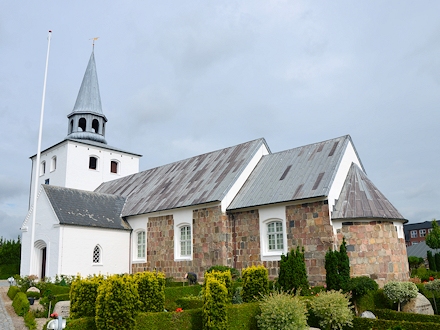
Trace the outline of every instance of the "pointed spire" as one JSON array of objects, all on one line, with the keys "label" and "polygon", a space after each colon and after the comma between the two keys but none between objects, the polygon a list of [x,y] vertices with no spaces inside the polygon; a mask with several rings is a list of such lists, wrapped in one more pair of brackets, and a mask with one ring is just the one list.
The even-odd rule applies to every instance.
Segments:
[{"label": "pointed spire", "polygon": [[92,51],[85,74],[84,75],[74,108],[72,112],[86,112],[98,114],[103,116],[100,94],[97,74],[95,61],[94,56],[94,52]]},{"label": "pointed spire", "polygon": [[89,140],[99,142],[106,144],[105,135],[105,124],[107,120],[102,110],[96,67],[94,56],[94,51],[92,51],[82,82],[73,110],[68,116],[68,133],[67,138],[76,139]]}]

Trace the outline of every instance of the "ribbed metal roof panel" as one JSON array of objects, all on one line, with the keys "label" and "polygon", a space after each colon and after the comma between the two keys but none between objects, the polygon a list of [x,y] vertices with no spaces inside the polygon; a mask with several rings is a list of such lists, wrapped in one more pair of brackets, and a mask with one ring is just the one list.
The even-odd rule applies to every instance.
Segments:
[{"label": "ribbed metal roof panel", "polygon": [[61,224],[104,228],[126,230],[132,229],[129,224],[121,218],[122,210],[125,202],[125,198],[118,196],[55,186],[47,185],[42,186]]},{"label": "ribbed metal roof panel", "polygon": [[406,220],[399,212],[368,178],[364,172],[355,164],[353,163],[350,168],[339,197],[332,213],[332,219],[347,219],[372,218],[391,219]]},{"label": "ribbed metal roof panel", "polygon": [[227,209],[230,210],[289,201],[323,196],[327,196],[336,171],[349,141],[351,141],[349,135],[264,156],[233,201]]},{"label": "ribbed metal roof panel", "polygon": [[217,201],[221,201],[255,154],[261,146],[266,144],[265,139],[258,139],[246,143],[212,152],[148,170],[116,180],[104,183],[94,191],[97,192],[118,195],[128,197],[123,211],[123,216],[129,216]]}]

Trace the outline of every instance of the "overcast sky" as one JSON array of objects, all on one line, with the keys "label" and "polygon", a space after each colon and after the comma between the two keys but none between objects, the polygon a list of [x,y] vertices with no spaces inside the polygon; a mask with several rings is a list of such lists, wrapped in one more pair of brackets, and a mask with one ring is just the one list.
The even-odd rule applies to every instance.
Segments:
[{"label": "overcast sky", "polygon": [[440,1],[202,1],[0,1],[0,139],[2,160],[0,164],[0,236],[10,239],[19,237],[21,224],[27,213],[31,162],[28,157],[36,153],[46,54],[48,30],[52,30],[42,147],[46,148],[64,139],[67,134],[67,115],[72,111],[92,49],[91,37],[99,37],[95,44],[95,55],[104,114],[108,118],[106,138],[109,145],[144,155],[139,166],[143,170],[262,137],[275,152],[350,134],[369,177],[410,223],[440,219],[440,34]]}]

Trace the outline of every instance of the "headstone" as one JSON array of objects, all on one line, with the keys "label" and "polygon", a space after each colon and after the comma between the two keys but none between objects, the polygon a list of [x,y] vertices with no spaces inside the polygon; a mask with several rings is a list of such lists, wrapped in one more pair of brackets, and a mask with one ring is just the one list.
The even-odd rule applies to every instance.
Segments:
[{"label": "headstone", "polygon": [[420,293],[418,293],[417,297],[412,299],[407,302],[402,306],[402,312],[430,315],[434,315],[434,312],[432,306],[430,302],[425,296]]},{"label": "headstone", "polygon": [[62,319],[68,318],[70,315],[70,301],[60,301],[55,304],[55,305],[53,313],[55,313],[64,318]]},{"label": "headstone", "polygon": [[370,311],[365,311],[359,316],[362,318],[376,319],[376,316]]},{"label": "headstone", "polygon": [[34,287],[30,287],[27,291],[28,292],[36,292],[40,293],[40,290],[38,288]]}]

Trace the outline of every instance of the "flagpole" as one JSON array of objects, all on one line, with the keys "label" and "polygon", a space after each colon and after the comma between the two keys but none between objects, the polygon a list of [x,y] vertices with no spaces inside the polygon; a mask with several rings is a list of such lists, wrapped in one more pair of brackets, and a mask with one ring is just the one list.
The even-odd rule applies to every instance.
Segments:
[{"label": "flagpole", "polygon": [[37,206],[37,197],[39,185],[38,184],[39,179],[40,163],[42,132],[44,112],[45,99],[46,89],[46,84],[47,78],[48,66],[50,47],[51,35],[52,31],[49,29],[48,38],[48,42],[47,51],[45,72],[44,77],[43,89],[41,110],[40,117],[40,121],[38,141],[38,146],[37,151],[33,187],[34,185],[33,200],[33,210],[31,230],[30,262],[29,275],[32,275],[35,250],[34,252],[35,247],[34,243],[35,237],[35,222],[36,218]]}]

